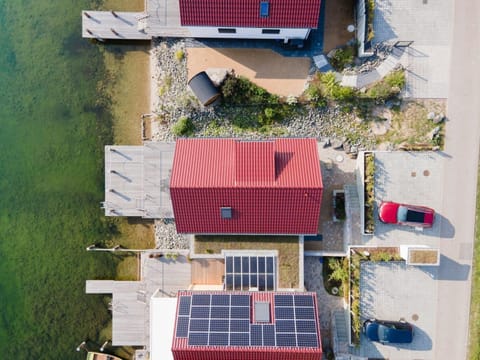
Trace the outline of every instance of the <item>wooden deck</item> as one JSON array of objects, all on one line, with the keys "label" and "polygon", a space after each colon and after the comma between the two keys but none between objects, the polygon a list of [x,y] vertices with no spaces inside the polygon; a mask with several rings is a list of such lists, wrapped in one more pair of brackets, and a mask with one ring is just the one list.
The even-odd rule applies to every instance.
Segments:
[{"label": "wooden deck", "polygon": [[175,260],[160,258],[150,258],[148,253],[141,253],[141,281],[86,280],[86,293],[112,294],[111,308],[112,314],[112,346],[150,346],[150,300],[153,294],[158,290],[158,294],[167,297],[175,297],[178,291],[188,289],[191,278],[191,265],[185,256],[181,255]]},{"label": "wooden deck", "polygon": [[149,40],[155,37],[188,37],[190,34],[188,30],[180,26],[180,14],[178,0],[145,0],[145,12],[97,11],[82,11],[82,37],[87,38],[127,40]]},{"label": "wooden deck", "polygon": [[219,285],[223,284],[223,277],[225,273],[225,265],[223,259],[193,259],[191,262],[192,267],[191,274],[191,283],[194,285],[200,284],[203,285]]},{"label": "wooden deck", "polygon": [[149,218],[173,218],[173,210],[169,190],[169,179],[173,161],[175,143],[151,142],[145,142],[143,146],[105,146],[105,198],[104,207],[106,216],[125,216]]}]

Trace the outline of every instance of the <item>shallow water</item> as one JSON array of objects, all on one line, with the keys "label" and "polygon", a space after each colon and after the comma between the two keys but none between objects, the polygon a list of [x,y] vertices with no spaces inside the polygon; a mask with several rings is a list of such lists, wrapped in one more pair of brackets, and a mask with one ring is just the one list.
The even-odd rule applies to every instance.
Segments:
[{"label": "shallow water", "polygon": [[83,359],[86,354],[74,350],[82,340],[89,339],[93,347],[98,339],[98,332],[111,318],[103,297],[85,294],[85,279],[113,278],[118,260],[114,257],[99,253],[86,253],[85,247],[93,243],[101,243],[109,238],[115,229],[114,224],[103,216],[99,204],[103,199],[103,145],[113,142],[111,101],[104,96],[107,77],[101,48],[80,36],[81,23],[80,11],[94,7],[89,1],[0,0],[0,271],[0,346],[2,359]]}]

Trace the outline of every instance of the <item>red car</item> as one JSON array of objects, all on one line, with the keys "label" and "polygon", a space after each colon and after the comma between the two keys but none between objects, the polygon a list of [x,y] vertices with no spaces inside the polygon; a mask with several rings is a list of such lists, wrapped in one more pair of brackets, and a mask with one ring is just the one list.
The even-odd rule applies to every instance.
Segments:
[{"label": "red car", "polygon": [[403,204],[385,201],[380,204],[379,211],[379,218],[383,223],[404,225],[418,227],[432,227],[434,221],[435,213],[433,209],[427,207]]}]

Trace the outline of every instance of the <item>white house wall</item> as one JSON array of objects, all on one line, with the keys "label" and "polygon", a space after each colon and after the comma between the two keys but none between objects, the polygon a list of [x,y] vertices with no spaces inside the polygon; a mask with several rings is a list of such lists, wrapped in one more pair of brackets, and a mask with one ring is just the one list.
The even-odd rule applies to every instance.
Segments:
[{"label": "white house wall", "polygon": [[235,29],[236,33],[219,33],[218,27],[187,27],[192,37],[199,38],[214,38],[259,39],[305,39],[309,36],[310,29],[278,29],[281,31],[277,34],[262,34],[262,28],[227,28],[230,29]]}]

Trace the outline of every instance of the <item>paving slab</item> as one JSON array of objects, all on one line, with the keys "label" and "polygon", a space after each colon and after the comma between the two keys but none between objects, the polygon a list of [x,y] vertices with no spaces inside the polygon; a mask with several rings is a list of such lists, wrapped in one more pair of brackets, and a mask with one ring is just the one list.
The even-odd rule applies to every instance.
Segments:
[{"label": "paving slab", "polygon": [[362,320],[373,318],[385,320],[404,320],[414,325],[414,338],[412,344],[396,344],[384,345],[370,341],[362,334],[359,355],[371,358],[387,358],[391,360],[420,359],[433,359],[433,341],[436,329],[436,301],[438,281],[435,279],[438,268],[430,267],[425,271],[419,267],[409,266],[402,262],[363,262],[361,266],[360,291],[360,308]]}]

